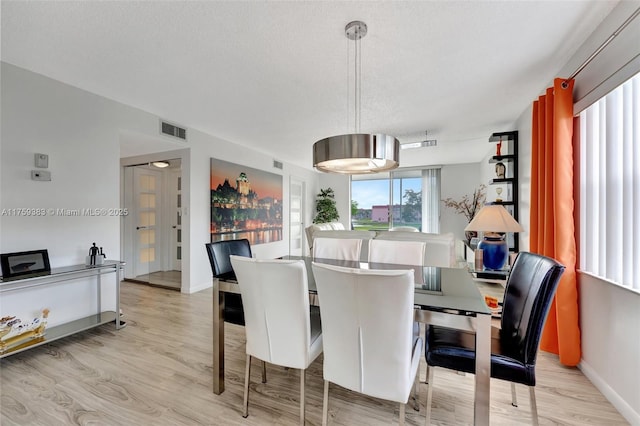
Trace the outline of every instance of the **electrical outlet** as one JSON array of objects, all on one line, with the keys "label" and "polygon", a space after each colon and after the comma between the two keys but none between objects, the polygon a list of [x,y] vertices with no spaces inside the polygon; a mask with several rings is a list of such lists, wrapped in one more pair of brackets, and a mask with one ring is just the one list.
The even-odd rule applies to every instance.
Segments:
[{"label": "electrical outlet", "polygon": [[51,174],[49,171],[39,170],[32,170],[31,173],[31,179],[37,181],[51,181]]}]

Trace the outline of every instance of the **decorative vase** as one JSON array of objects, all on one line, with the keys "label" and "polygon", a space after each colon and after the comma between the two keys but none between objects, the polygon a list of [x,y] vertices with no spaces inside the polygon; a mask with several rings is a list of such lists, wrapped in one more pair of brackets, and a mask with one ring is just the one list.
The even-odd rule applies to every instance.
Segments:
[{"label": "decorative vase", "polygon": [[503,236],[496,234],[485,234],[485,236],[478,246],[478,248],[483,250],[483,262],[485,269],[500,270],[503,268],[508,256],[508,245]]}]

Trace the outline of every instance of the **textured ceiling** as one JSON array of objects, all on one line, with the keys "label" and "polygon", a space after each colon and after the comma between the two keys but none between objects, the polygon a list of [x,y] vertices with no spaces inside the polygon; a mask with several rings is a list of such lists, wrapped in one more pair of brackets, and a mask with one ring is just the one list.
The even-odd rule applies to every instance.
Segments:
[{"label": "textured ceiling", "polygon": [[487,151],[486,139],[494,131],[512,130],[514,122],[618,2],[600,1],[508,1],[340,2],[320,1],[268,2],[93,2],[1,1],[2,60],[129,105],[135,106],[171,121],[260,151],[287,162],[311,168],[311,147],[317,139],[353,131],[353,119],[347,113],[347,103],[354,98],[347,93],[348,58],[353,62],[353,44],[344,37],[344,25],[355,19],[368,24],[368,34],[362,41],[362,131],[393,134],[403,142],[420,141],[428,129],[430,139],[437,138],[439,147],[402,151],[431,164],[479,161]]}]

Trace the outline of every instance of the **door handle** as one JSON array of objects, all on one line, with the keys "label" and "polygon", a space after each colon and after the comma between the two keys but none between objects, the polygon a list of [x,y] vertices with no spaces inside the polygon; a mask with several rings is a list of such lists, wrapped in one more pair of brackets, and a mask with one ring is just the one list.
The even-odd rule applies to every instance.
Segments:
[{"label": "door handle", "polygon": [[145,226],[138,226],[137,225],[136,230],[144,229],[147,229],[147,227]]},{"label": "door handle", "polygon": [[174,229],[175,229],[178,227],[175,225],[171,227]]}]

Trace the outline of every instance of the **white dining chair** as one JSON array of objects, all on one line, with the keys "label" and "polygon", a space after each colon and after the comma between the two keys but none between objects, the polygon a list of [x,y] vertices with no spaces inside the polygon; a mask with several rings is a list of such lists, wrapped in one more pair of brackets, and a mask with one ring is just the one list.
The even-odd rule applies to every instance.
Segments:
[{"label": "white dining chair", "polygon": [[416,228],[411,226],[397,226],[389,229],[390,232],[418,232],[420,231]]},{"label": "white dining chair", "polygon": [[356,261],[360,260],[362,241],[361,239],[335,238],[315,238],[313,246],[313,259],[320,258],[352,261]]},{"label": "white dining chair", "polygon": [[268,363],[286,367],[300,369],[300,423],[305,424],[305,369],[322,353],[323,341],[318,307],[309,306],[307,271],[303,260],[261,260],[231,255],[231,260],[239,285],[244,306],[246,341],[246,360],[243,417],[248,417],[248,401],[251,359],[255,357]]},{"label": "white dining chair", "polygon": [[425,242],[417,241],[407,241],[381,240],[373,239],[369,241],[368,260],[369,263],[385,263],[403,265],[407,265],[422,266],[424,263],[425,249]]},{"label": "white dining chair", "polygon": [[400,403],[400,424],[404,424],[405,406],[409,398],[412,386],[419,387],[416,379],[423,343],[422,338],[414,332],[414,274],[412,270],[370,270],[340,267],[313,262],[312,268],[319,297],[322,320],[324,361],[323,368],[324,381],[323,426],[328,422],[329,383],[333,383],[353,391],[374,397]]}]

